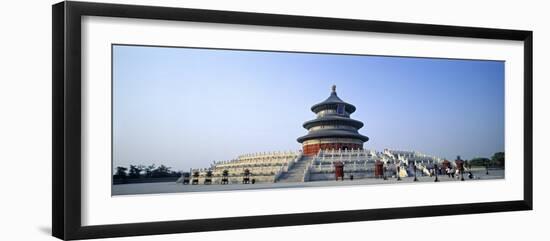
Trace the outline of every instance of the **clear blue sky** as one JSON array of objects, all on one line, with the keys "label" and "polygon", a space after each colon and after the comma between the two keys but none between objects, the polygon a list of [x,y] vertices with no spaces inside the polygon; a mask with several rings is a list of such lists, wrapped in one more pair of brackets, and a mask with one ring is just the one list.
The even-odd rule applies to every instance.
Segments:
[{"label": "clear blue sky", "polygon": [[358,107],[352,117],[365,123],[360,133],[370,138],[363,148],[381,150],[387,148],[415,150],[452,159],[459,155],[467,159],[480,156],[489,157],[495,152],[504,151],[504,62],[494,61],[462,60],[296,53],[127,46],[113,47],[113,167],[133,164],[165,164],[176,170],[187,170],[192,167],[207,167],[214,160],[228,160],[245,153],[265,151],[296,150],[302,148],[295,138],[307,133],[301,124],[315,117],[309,107],[329,97],[331,85],[336,84],[339,97]]}]

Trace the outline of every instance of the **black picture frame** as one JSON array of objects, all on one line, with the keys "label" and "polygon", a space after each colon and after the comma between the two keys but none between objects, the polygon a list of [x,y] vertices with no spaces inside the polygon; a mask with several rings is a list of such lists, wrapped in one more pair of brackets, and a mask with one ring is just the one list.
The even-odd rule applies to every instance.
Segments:
[{"label": "black picture frame", "polygon": [[[316,17],[206,10],[81,2],[61,2],[52,6],[53,25],[52,42],[53,115],[52,198],[52,235],[63,240],[161,234],[284,226],[404,218],[510,211],[532,210],[533,199],[532,156],[532,142],[533,90],[532,73],[533,35],[531,31],[452,26]],[[523,41],[524,47],[524,172],[523,199],[510,201],[412,207],[354,210],[276,215],[250,216],[244,217],[170,221],[90,226],[81,226],[81,142],[82,138],[81,127],[81,22],[82,16],[93,16],[221,23],[268,26],[389,33]]]}]

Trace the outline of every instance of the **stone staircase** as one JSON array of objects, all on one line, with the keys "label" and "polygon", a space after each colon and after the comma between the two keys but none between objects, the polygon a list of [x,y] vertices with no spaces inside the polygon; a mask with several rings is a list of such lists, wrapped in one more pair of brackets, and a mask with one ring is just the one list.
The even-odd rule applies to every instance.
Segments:
[{"label": "stone staircase", "polygon": [[278,178],[277,182],[285,183],[296,182],[303,182],[304,177],[304,173],[307,167],[310,163],[310,161],[314,158],[311,156],[303,156],[286,172],[282,173],[282,175]]}]

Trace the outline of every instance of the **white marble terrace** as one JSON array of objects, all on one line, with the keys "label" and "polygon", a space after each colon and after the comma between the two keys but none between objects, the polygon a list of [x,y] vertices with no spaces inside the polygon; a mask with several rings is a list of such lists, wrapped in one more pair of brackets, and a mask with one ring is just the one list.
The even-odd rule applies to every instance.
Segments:
[{"label": "white marble terrace", "polygon": [[[385,149],[381,152],[363,149],[333,149],[331,150],[321,150],[312,158],[302,158],[302,151],[296,151],[264,152],[256,153],[252,153],[239,156],[236,159],[224,161],[214,161],[209,168],[195,169],[191,169],[191,173],[200,172],[199,182],[202,183],[208,171],[212,172],[212,180],[214,184],[221,182],[223,171],[228,170],[228,178],[230,183],[237,183],[241,182],[247,168],[250,172],[252,177],[258,182],[275,182],[285,173],[290,171],[297,162],[306,162],[301,180],[305,181],[309,181],[311,175],[322,173],[334,173],[334,167],[333,163],[337,161],[344,163],[346,172],[362,173],[366,174],[357,176],[371,177],[375,167],[375,161],[381,161],[390,172],[396,172],[398,166],[403,167],[408,165],[409,169],[414,165],[422,172],[429,174],[428,168],[433,168],[433,164],[440,164],[444,159],[414,151],[409,151]],[[402,167],[399,175],[406,176],[411,173]]]}]

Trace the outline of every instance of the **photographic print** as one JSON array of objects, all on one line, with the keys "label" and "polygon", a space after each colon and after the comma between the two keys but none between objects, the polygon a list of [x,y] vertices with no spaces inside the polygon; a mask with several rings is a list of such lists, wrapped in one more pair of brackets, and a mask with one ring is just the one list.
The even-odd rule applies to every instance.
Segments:
[{"label": "photographic print", "polygon": [[437,190],[439,182],[470,182],[505,179],[504,114],[504,61],[488,60],[362,55],[331,53],[285,52],[261,50],[197,48],[112,44],[112,195],[229,191],[280,188],[301,188],[355,185],[382,185],[419,184]]},{"label": "photographic print", "polygon": [[[52,9],[52,234],[64,240],[243,229],[528,210],[533,210],[532,145],[533,31],[413,23],[151,6],[93,3],[68,1],[55,4]],[[286,199],[292,205],[280,205]]]}]

